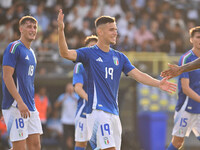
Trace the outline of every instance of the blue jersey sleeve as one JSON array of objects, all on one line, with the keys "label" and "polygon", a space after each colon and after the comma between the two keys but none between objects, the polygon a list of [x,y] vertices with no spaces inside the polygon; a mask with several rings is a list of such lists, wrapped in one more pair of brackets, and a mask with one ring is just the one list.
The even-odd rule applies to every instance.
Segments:
[{"label": "blue jersey sleeve", "polygon": [[122,54],[123,60],[124,58],[123,70],[122,70],[127,77],[128,72],[132,71],[131,70],[135,68],[131,63],[127,57],[126,55]]},{"label": "blue jersey sleeve", "polygon": [[82,64],[81,63],[77,63],[74,68],[73,77],[73,85],[76,85],[74,84],[79,83],[84,84],[84,80],[83,76],[82,72],[83,74],[83,69],[84,69]]},{"label": "blue jersey sleeve", "polygon": [[21,43],[17,43],[13,42],[14,43],[10,43],[6,49],[5,49],[3,57],[3,64],[1,65],[6,66],[10,66],[14,68],[15,68],[19,54],[19,48],[18,48]]},{"label": "blue jersey sleeve", "polygon": [[62,101],[64,97],[65,94],[61,94],[58,98],[57,101]]},{"label": "blue jersey sleeve", "polygon": [[81,62],[85,64],[88,63],[89,59],[88,60],[90,53],[88,52],[89,48],[87,47],[83,47],[85,48],[81,48],[76,50],[77,54],[77,58],[75,62]]},{"label": "blue jersey sleeve", "polygon": [[[190,62],[190,59],[186,58],[185,59],[183,58],[183,56],[180,59],[179,61],[179,64],[178,65],[181,66],[185,64]],[[181,78],[189,78],[189,72],[185,72],[181,74],[179,77],[180,80]],[[184,60],[183,59],[184,59]]]}]

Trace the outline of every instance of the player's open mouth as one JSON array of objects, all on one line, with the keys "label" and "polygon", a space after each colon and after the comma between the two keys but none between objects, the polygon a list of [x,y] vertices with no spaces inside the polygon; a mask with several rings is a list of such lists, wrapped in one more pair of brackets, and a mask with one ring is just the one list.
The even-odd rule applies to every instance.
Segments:
[{"label": "player's open mouth", "polygon": [[35,34],[31,34],[33,33],[29,34],[30,36],[35,37]]}]

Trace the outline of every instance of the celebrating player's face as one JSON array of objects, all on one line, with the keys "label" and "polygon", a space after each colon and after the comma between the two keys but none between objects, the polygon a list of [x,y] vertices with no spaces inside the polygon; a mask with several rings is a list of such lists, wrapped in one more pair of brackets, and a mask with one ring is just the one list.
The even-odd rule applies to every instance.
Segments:
[{"label": "celebrating player's face", "polygon": [[29,41],[31,41],[35,39],[37,32],[37,24],[30,21],[26,21],[26,23],[20,27],[21,35],[21,36],[25,36],[23,37]]},{"label": "celebrating player's face", "polygon": [[103,33],[104,39],[108,42],[110,43],[108,44],[116,44],[117,32],[117,28],[116,23],[109,23],[105,24],[105,25],[103,29],[104,35]]},{"label": "celebrating player's face", "polygon": [[191,43],[192,42],[194,48],[199,49],[200,49],[200,33],[198,32],[197,31],[191,39]]}]

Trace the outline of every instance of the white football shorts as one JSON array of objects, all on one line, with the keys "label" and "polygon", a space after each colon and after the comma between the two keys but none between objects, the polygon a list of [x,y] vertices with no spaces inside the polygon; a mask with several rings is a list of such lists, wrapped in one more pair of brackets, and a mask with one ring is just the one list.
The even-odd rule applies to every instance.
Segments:
[{"label": "white football shorts", "polygon": [[83,118],[79,116],[76,116],[75,121],[75,141],[78,142],[84,142],[89,141],[88,133],[87,124],[86,118]]},{"label": "white football shorts", "polygon": [[115,150],[120,150],[121,144],[121,138],[122,130],[121,123],[119,117],[119,116],[109,113],[105,112],[101,110],[93,110],[91,114],[87,114],[88,133],[89,138],[90,136],[90,141],[97,144],[97,148],[104,149],[114,147],[117,149]]},{"label": "white football shorts", "polygon": [[2,111],[3,115],[7,128],[8,133],[10,137],[10,140],[11,142],[23,140],[27,138],[29,136],[27,135],[36,134],[41,134],[43,133],[41,123],[39,116],[39,112],[37,110],[35,111],[30,111],[30,119],[29,117],[25,119],[21,117],[20,111],[16,108],[17,107],[12,106],[8,109],[3,109]]},{"label": "white football shorts", "polygon": [[192,130],[193,132],[194,133],[196,137],[200,136],[200,114],[196,114],[190,113],[186,111],[185,110],[187,102],[187,98],[184,104],[181,109],[177,112],[178,111],[175,111],[174,120],[174,127],[172,133],[173,136],[184,137],[186,136],[187,138],[190,134]]}]

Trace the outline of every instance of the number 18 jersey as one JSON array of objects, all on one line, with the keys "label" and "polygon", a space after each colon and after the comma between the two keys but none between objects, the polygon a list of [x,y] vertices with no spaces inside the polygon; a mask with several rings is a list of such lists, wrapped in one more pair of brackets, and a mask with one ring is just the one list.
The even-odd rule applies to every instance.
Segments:
[{"label": "number 18 jersey", "polygon": [[[36,58],[33,50],[31,49],[26,48],[22,42],[18,40],[13,42],[8,45],[4,52],[3,57],[3,66],[9,66],[15,69],[14,70],[13,78],[17,89],[25,104],[26,104],[30,111],[34,111],[36,110],[35,106],[34,97],[34,82],[36,63]],[[9,92],[2,78],[3,101],[2,102],[2,109],[8,109],[12,104],[16,106],[17,106],[16,100],[14,103],[14,99]],[[3,77],[3,73],[2,71],[2,75]]]},{"label": "number 18 jersey", "polygon": [[126,56],[122,53],[114,50],[110,48],[109,52],[105,52],[100,49],[96,44],[95,46],[91,47],[87,47],[81,48],[77,50],[77,58],[76,62],[82,62],[84,66],[87,75],[88,81],[87,80],[88,88],[87,86],[88,92],[88,100],[86,113],[91,113],[93,108],[94,109],[103,110],[103,111],[111,113],[117,115],[119,115],[118,104],[118,93],[120,77],[122,72],[126,75],[133,69],[135,68],[130,62]]}]

